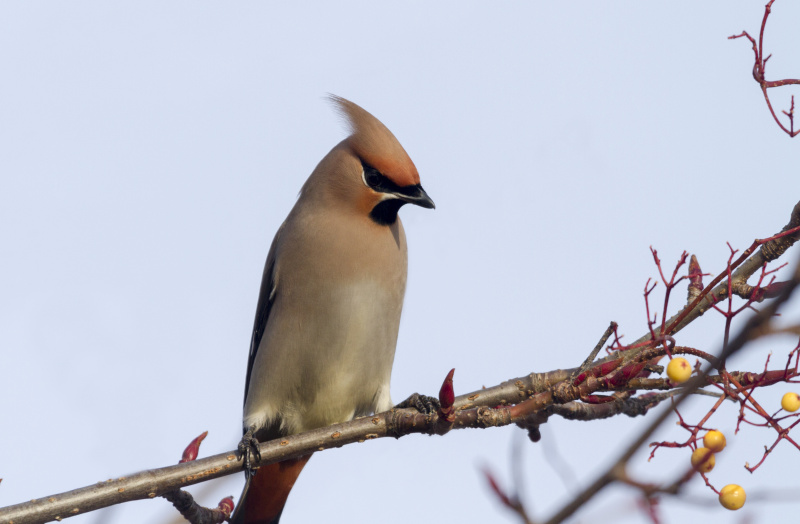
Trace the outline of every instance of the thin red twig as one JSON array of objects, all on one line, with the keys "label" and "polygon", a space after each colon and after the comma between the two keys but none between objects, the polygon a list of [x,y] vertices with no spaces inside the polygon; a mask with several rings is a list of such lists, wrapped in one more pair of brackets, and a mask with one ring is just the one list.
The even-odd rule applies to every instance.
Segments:
[{"label": "thin red twig", "polygon": [[789,128],[785,127],[781,122],[772,106],[767,89],[789,85],[800,85],[800,80],[796,79],[785,79],[774,81],[766,81],[765,72],[766,63],[772,55],[768,55],[765,59],[763,52],[763,42],[766,23],[771,11],[772,5],[775,0],[770,0],[765,7],[765,12],[762,21],[758,42],[745,31],[740,34],[727,37],[730,39],[737,39],[745,36],[751,43],[755,56],[755,61],[753,69],[753,76],[756,82],[760,85],[766,102],[770,112],[774,119],[781,129],[791,137],[793,137],[800,133],[800,129],[794,130],[793,122],[794,110],[794,94],[791,98],[791,105],[789,111],[781,111],[789,118]]}]

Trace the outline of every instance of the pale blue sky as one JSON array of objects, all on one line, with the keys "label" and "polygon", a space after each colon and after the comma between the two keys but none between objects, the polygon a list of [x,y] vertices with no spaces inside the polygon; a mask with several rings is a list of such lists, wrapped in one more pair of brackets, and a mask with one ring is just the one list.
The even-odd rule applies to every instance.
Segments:
[{"label": "pale blue sky", "polygon": [[[704,271],[719,271],[727,259],[726,240],[739,248],[781,229],[800,196],[799,139],[791,140],[773,123],[751,74],[753,54],[747,41],[726,41],[727,35],[759,28],[764,2],[719,0],[707,2],[539,2],[485,5],[477,2],[404,3],[118,2],[7,2],[0,5],[0,234],[0,478],[0,507],[176,461],[188,440],[209,429],[204,455],[231,450],[239,439],[245,363],[261,274],[270,241],[314,165],[345,135],[344,127],[323,98],[328,91],[355,101],[383,121],[409,151],[437,210],[403,209],[410,250],[409,284],[391,387],[396,402],[414,391],[434,393],[452,366],[458,394],[534,371],[576,366],[612,319],[631,342],[646,330],[641,289],[655,271],[648,247],[652,244],[670,267],[683,249],[698,254]],[[492,466],[508,486],[508,458],[516,427],[371,442],[315,455],[291,495],[283,522],[408,522],[404,511],[418,505],[429,522],[515,522],[485,488],[478,467]],[[545,459],[555,446],[581,482],[589,481],[647,420],[619,419],[589,424],[554,420],[543,429],[545,443],[524,445],[527,500],[534,515],[549,514],[577,488],[565,488]],[[751,493],[776,487],[797,489],[800,453],[783,444],[755,476],[741,466],[756,462],[775,434],[750,427],[734,438],[735,411],[728,408],[712,419],[730,437],[711,479],[719,486],[739,482]],[[760,523],[796,514],[798,504],[750,502],[738,515],[720,509],[712,493],[695,480],[688,489],[707,508],[667,499],[662,505],[666,522],[738,522],[744,512]],[[800,76],[796,31],[800,4],[778,0],[768,27],[769,78]],[[647,522],[627,488],[603,491],[575,521]],[[70,522],[166,522],[177,515],[166,500],[135,502]],[[651,462],[637,455],[635,471],[645,478],[670,478],[688,462],[688,452],[664,451]],[[711,314],[679,337],[679,343],[716,350],[722,320]],[[732,368],[760,369],[769,350],[779,359],[795,343],[775,339],[731,363]],[[190,490],[210,506],[229,493],[238,498],[244,478],[237,476]],[[788,108],[788,91],[774,91],[776,107]],[[759,397],[774,404],[787,387]],[[659,438],[682,438],[670,423]]]}]

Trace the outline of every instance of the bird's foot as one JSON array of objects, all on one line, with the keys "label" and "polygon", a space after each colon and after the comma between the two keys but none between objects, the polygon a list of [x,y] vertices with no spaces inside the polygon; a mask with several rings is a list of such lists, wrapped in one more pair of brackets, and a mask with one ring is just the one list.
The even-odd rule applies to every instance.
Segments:
[{"label": "bird's foot", "polygon": [[261,458],[259,447],[259,442],[254,436],[256,426],[252,425],[245,433],[238,445],[237,450],[241,456],[244,462],[244,468],[247,478],[255,476],[258,468],[253,468],[252,463],[254,458],[256,462],[260,462]]},{"label": "bird's foot", "polygon": [[440,409],[440,402],[437,398],[415,393],[405,400],[395,406],[395,409],[414,408],[421,413],[428,415],[435,413]]}]

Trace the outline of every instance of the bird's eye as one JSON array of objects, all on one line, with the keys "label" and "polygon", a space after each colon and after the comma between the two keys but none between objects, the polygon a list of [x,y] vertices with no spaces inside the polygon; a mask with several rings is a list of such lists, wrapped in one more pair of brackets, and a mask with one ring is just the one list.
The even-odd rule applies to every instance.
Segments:
[{"label": "bird's eye", "polygon": [[380,191],[386,178],[375,169],[369,166],[364,166],[364,180],[367,185],[371,188],[377,191]]}]

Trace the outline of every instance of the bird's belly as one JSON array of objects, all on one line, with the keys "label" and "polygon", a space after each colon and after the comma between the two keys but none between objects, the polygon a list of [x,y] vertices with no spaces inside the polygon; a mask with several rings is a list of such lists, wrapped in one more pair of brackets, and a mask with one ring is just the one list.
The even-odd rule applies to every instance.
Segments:
[{"label": "bird's belly", "polygon": [[[279,419],[282,434],[294,433],[348,420],[354,417],[390,407],[389,385],[402,305],[402,294],[388,291],[383,283],[366,280],[339,286],[335,289],[326,289],[321,285],[315,293],[289,294],[276,299],[285,301],[278,310],[283,313],[270,318],[256,358],[265,360],[252,368],[258,372],[252,378],[245,411],[245,425]],[[298,296],[306,298],[301,303]]]}]

